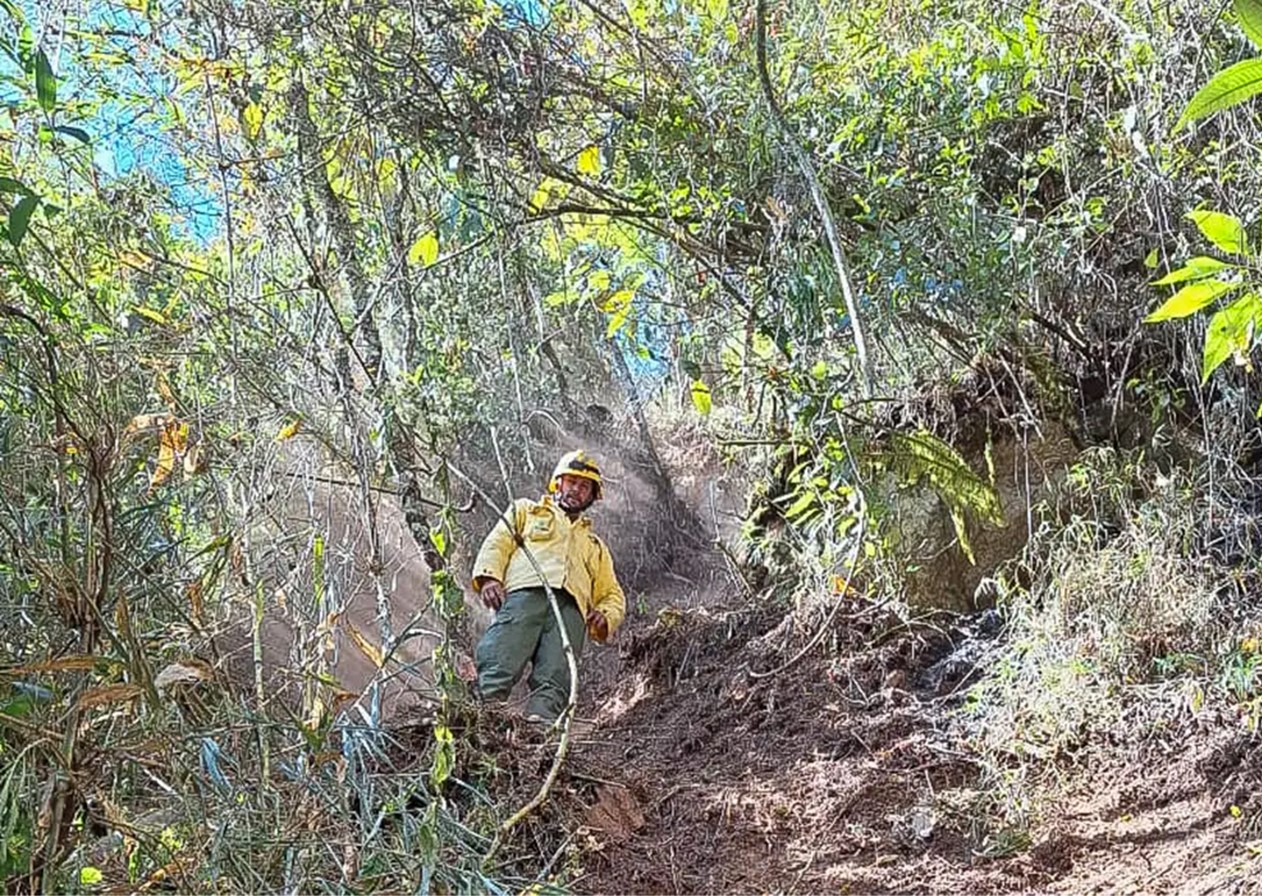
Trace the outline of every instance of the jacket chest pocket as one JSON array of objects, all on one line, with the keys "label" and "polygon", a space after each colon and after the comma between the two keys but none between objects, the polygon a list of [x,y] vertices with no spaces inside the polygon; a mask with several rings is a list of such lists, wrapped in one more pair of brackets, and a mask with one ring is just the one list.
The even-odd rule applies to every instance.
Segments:
[{"label": "jacket chest pocket", "polygon": [[545,511],[541,513],[533,511],[526,520],[525,537],[530,541],[538,542],[551,539],[555,531],[556,521],[552,514]]}]

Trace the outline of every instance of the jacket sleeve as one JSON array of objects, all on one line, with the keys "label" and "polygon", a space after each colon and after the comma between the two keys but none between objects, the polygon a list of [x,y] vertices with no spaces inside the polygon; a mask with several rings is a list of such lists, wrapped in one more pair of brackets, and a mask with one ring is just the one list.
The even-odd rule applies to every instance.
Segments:
[{"label": "jacket sleeve", "polygon": [[[491,578],[503,584],[510,560],[517,546],[514,531],[520,532],[524,524],[523,516],[524,512],[523,503],[520,499],[509,507],[497,521],[484,540],[475,559],[472,575],[473,588],[476,592],[481,590],[482,578]],[[506,518],[513,521],[513,530],[509,529]]]},{"label": "jacket sleeve", "polygon": [[616,577],[610,552],[602,540],[599,544],[599,556],[593,582],[593,608],[600,611],[604,616],[608,624],[610,635],[614,632],[625,618],[625,595]]}]

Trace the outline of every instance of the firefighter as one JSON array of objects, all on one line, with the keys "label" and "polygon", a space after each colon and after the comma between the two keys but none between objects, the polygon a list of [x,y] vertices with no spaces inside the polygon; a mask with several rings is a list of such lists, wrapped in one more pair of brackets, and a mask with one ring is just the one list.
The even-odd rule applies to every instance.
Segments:
[{"label": "firefighter", "polygon": [[571,680],[557,621],[550,606],[543,581],[554,590],[577,665],[586,637],[603,643],[625,618],[625,596],[618,582],[608,547],[594,532],[585,511],[602,495],[602,477],[597,463],[585,452],[577,449],[560,458],[542,499],[517,499],[485,538],[475,561],[472,584],[484,604],[497,614],[476,648],[479,695],[486,701],[504,700],[530,661],[528,719],[553,723],[567,707]]}]

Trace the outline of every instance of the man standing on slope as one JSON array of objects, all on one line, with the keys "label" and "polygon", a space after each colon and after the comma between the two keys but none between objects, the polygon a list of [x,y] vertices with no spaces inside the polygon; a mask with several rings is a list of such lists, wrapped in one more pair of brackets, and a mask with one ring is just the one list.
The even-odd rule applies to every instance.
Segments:
[{"label": "man standing on slope", "polygon": [[478,687],[483,700],[504,700],[530,661],[528,718],[550,722],[559,717],[569,701],[570,677],[559,628],[540,577],[540,571],[556,596],[577,663],[586,634],[603,643],[625,617],[625,596],[616,578],[608,547],[592,532],[590,519],[581,514],[601,497],[602,481],[597,464],[582,450],[566,453],[557,465],[545,495],[539,500],[517,499],[484,540],[475,561],[472,584],[486,606],[497,614],[476,648]]}]

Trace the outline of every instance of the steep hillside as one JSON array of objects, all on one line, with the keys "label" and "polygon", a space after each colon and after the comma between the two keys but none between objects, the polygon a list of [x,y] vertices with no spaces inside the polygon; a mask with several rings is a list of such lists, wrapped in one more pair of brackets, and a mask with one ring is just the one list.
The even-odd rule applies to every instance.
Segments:
[{"label": "steep hillside", "polygon": [[587,703],[595,720],[581,729],[557,820],[570,832],[575,891],[642,893],[765,892],[969,892],[1248,893],[1262,888],[1258,831],[1237,817],[1254,818],[1262,785],[1262,744],[1233,718],[1191,720],[1160,738],[1097,743],[1055,763],[1059,786],[1025,831],[1005,829],[995,805],[997,790],[971,743],[966,693],[1007,636],[996,617],[925,616],[913,622],[858,602],[831,625],[827,645],[784,667],[813,632],[782,624],[778,611],[755,607],[668,607],[634,622],[620,649],[620,664]]}]

